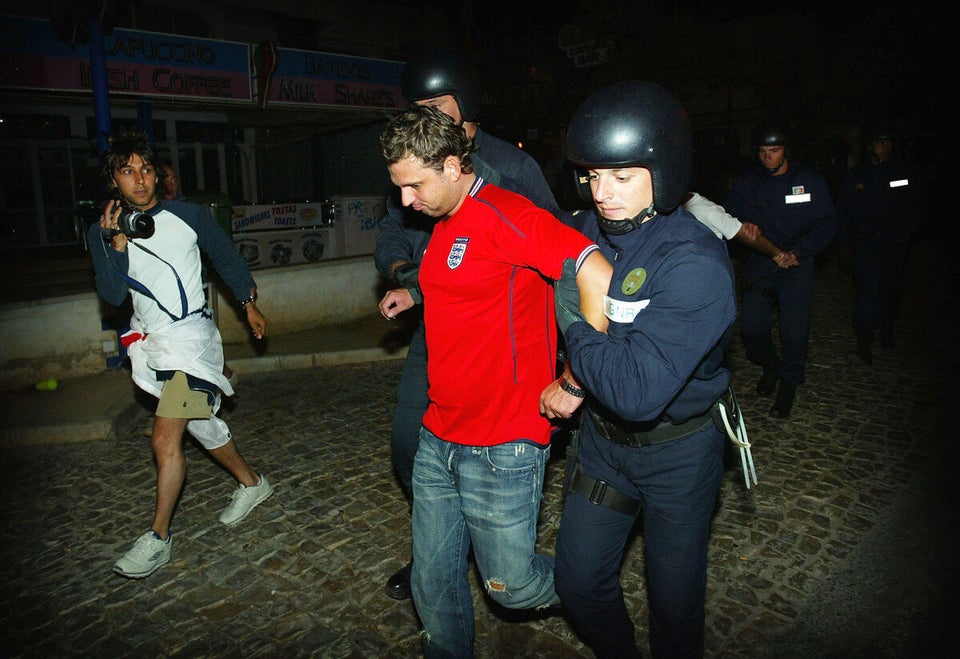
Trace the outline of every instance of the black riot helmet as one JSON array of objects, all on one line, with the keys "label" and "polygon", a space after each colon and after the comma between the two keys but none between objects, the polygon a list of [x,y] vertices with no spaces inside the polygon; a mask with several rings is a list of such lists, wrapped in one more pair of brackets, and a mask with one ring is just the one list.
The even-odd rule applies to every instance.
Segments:
[{"label": "black riot helmet", "polygon": [[480,110],[480,99],[474,75],[466,61],[458,53],[448,50],[438,50],[421,53],[406,63],[401,74],[401,87],[404,98],[410,103],[445,95],[453,96],[458,105],[463,121],[470,122],[476,121]]},{"label": "black riot helmet", "polygon": [[765,122],[756,127],[753,137],[753,144],[756,149],[762,146],[782,146],[786,148],[790,145],[790,136],[788,131],[780,123],[774,122]]},{"label": "black riot helmet", "polygon": [[[606,169],[624,167],[643,167],[651,172],[653,195],[652,208],[661,213],[669,213],[680,204],[687,190],[691,171],[692,149],[691,127],[686,112],[678,100],[669,90],[655,83],[642,81],[622,81],[608,86],[588,97],[579,107],[569,125],[566,149],[568,160],[579,169]],[[582,193],[592,197],[585,179],[581,177],[579,182]]]},{"label": "black riot helmet", "polygon": [[880,126],[876,126],[868,131],[868,142],[881,141],[896,141],[896,136],[894,131],[888,126],[882,125]]},{"label": "black riot helmet", "polygon": [[791,134],[779,120],[772,119],[760,123],[754,128],[752,139],[753,147],[758,156],[762,147],[783,147],[784,158],[778,166],[772,169],[768,168],[761,159],[760,165],[770,176],[775,176],[783,172],[786,165],[792,157]]}]

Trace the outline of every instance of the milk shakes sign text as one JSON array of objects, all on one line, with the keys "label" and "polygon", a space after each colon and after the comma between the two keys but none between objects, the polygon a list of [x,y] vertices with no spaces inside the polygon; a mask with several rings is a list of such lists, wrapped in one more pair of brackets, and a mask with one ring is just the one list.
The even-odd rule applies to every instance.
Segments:
[{"label": "milk shakes sign text", "polygon": [[282,48],[277,48],[277,68],[273,76],[267,93],[269,105],[321,105],[378,108],[397,108],[405,105],[400,93],[399,82],[403,64],[399,62],[346,56]]}]

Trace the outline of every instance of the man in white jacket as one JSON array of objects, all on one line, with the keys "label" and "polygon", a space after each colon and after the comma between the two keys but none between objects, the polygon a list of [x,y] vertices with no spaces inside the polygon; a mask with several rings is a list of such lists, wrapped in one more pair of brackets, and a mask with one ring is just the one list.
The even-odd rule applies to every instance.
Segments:
[{"label": "man in white jacket", "polygon": [[133,379],[136,385],[159,400],[150,442],[157,467],[156,507],[152,525],[114,565],[114,572],[129,578],[145,578],[170,561],[173,542],[169,526],[184,482],[186,466],[182,445],[184,432],[188,430],[240,484],[219,520],[227,526],[238,523],[274,492],[269,482],[249,465],[237,449],[226,423],[217,416],[223,394],[232,395],[233,387],[223,372],[224,359],[221,336],[206,304],[202,282],[201,249],[241,303],[255,338],[263,338],[267,321],[256,305],[256,284],[240,254],[206,208],[188,202],[161,200],[157,197],[163,181],[162,168],[145,133],[126,133],[112,139],[104,158],[103,174],[116,197],[107,203],[98,223],[90,226],[89,237],[98,293],[108,303],[119,307],[130,293],[134,307],[129,330],[121,338],[130,358]]}]

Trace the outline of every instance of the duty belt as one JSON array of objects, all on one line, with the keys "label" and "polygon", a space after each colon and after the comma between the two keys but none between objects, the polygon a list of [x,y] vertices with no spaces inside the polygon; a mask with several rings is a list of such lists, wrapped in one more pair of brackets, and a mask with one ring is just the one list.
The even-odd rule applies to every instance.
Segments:
[{"label": "duty belt", "polygon": [[694,433],[713,421],[712,412],[713,406],[703,413],[680,424],[674,424],[667,421],[659,421],[630,424],[626,428],[624,423],[605,418],[593,405],[588,405],[587,409],[592,420],[601,435],[605,438],[616,443],[636,448],[648,446],[670,441]]}]

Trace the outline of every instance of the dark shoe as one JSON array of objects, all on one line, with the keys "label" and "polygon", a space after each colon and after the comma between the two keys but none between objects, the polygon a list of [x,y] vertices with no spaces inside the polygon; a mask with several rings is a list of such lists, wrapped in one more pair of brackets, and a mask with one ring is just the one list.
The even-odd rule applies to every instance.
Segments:
[{"label": "dark shoe", "polygon": [[867,366],[873,366],[873,360],[871,347],[869,343],[863,341],[859,341],[856,350],[848,355],[849,361],[856,363],[858,361]]},{"label": "dark shoe", "polygon": [[797,386],[781,380],[775,401],[769,411],[770,416],[774,418],[785,419],[790,415],[795,396]]},{"label": "dark shoe", "polygon": [[412,594],[410,580],[412,568],[412,561],[389,578],[385,587],[386,594],[390,597],[397,600],[406,600],[411,598]]},{"label": "dark shoe", "polygon": [[779,378],[778,369],[765,368],[757,384],[756,389],[757,394],[763,396],[768,396],[773,394],[776,390]]}]

